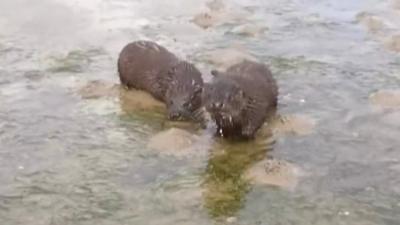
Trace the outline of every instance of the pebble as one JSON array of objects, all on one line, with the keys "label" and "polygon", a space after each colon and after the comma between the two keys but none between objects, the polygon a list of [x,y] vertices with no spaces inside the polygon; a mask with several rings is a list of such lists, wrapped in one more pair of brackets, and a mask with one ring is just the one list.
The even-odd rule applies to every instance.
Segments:
[{"label": "pebble", "polygon": [[369,101],[374,105],[380,106],[385,108],[400,107],[400,90],[381,90],[379,91],[374,93],[369,96]]},{"label": "pebble", "polygon": [[392,51],[396,52],[400,52],[400,34],[395,34],[397,35],[394,35],[390,37],[386,40],[386,44],[385,42],[387,48]]},{"label": "pebble", "polygon": [[227,223],[233,223],[237,221],[237,218],[235,217],[229,217],[226,219]]}]

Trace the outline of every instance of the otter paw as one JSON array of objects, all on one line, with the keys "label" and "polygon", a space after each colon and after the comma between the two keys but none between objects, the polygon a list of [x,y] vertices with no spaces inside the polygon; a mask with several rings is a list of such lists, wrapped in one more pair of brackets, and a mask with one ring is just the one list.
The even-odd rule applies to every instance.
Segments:
[{"label": "otter paw", "polygon": [[242,129],[242,136],[246,138],[253,138],[255,133],[255,129],[253,127],[249,126]]}]

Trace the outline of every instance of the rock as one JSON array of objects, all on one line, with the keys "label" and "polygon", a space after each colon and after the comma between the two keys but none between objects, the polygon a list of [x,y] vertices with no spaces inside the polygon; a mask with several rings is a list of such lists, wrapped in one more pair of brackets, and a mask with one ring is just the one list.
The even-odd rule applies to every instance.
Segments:
[{"label": "rock", "polygon": [[120,114],[121,112],[117,102],[109,100],[110,99],[101,98],[93,101],[82,103],[82,107],[81,110],[86,113],[94,113],[98,115],[103,115],[103,116],[107,115],[116,114]]},{"label": "rock", "polygon": [[217,67],[217,69],[221,70],[225,70],[229,67],[235,64],[242,62],[243,60],[258,61],[255,57],[243,50],[238,48],[230,48],[226,49],[220,49],[211,51],[207,53],[206,52],[205,60],[206,62],[211,64]]},{"label": "rock", "polygon": [[196,136],[184,130],[175,128],[172,128],[161,132],[152,137],[149,141],[147,147],[151,149],[159,151],[162,154],[180,157],[186,157],[195,153],[196,148],[192,146],[196,140]]},{"label": "rock", "polygon": [[387,49],[392,50],[390,51],[400,52],[400,34],[395,34],[397,35],[394,35],[390,37],[385,41],[385,45]]},{"label": "rock", "polygon": [[369,98],[370,103],[374,105],[386,108],[393,108],[400,107],[400,90],[380,90],[370,95]]},{"label": "rock", "polygon": [[287,189],[294,189],[297,185],[300,174],[300,169],[294,165],[288,162],[282,160],[272,159],[268,159],[260,162],[256,164],[248,170],[245,174],[245,178],[250,180],[251,183],[256,184],[275,186]]},{"label": "rock", "polygon": [[212,11],[220,11],[224,9],[225,7],[225,5],[223,1],[221,0],[211,0],[213,1],[206,2],[206,6]]},{"label": "rock", "polygon": [[194,16],[192,20],[190,20],[191,22],[204,29],[208,29],[208,28],[226,24],[240,24],[245,22],[247,17],[249,16],[249,13],[244,11],[240,11],[231,9],[229,10],[225,10],[225,7],[218,7],[216,6],[217,2],[213,4],[209,5],[210,11],[200,13]]},{"label": "rock", "polygon": [[[85,109],[96,112],[100,114],[121,113],[121,109],[125,113],[130,113],[140,111],[153,111],[157,113],[165,113],[165,104],[162,102],[157,100],[148,93],[144,91],[133,89],[128,90],[124,88],[120,85],[98,80],[90,81],[78,90],[79,95],[84,99],[88,99],[95,100],[85,104]],[[119,108],[118,105],[118,99],[119,101]]]},{"label": "rock", "polygon": [[208,29],[209,27],[214,26],[218,23],[219,19],[219,18],[216,14],[212,13],[201,13],[196,15],[195,15],[193,19],[190,21],[192,22],[198,26],[204,29]]},{"label": "rock", "polygon": [[228,32],[229,33],[237,34],[238,35],[248,37],[258,37],[263,35],[268,29],[267,27],[260,26],[252,24],[243,24],[245,25],[241,25],[237,26]]},{"label": "rock", "polygon": [[359,23],[363,24],[370,32],[377,32],[385,28],[385,25],[382,19],[378,18],[378,17],[365,12],[360,12],[362,13],[357,14],[356,19]]},{"label": "rock", "polygon": [[120,105],[123,111],[127,113],[133,112],[136,111],[144,111],[153,110],[161,112],[164,112],[166,109],[165,105],[163,102],[159,101],[152,96],[148,93],[144,91],[133,89],[126,90],[121,88],[119,97],[120,99]]},{"label": "rock", "polygon": [[[118,84],[111,83],[104,81],[98,80],[94,80],[86,83],[86,84],[79,88],[78,93],[82,99],[91,100],[87,102],[82,103],[82,110],[87,113],[95,113],[99,115],[107,115],[116,113],[120,113],[120,110],[116,101],[109,100],[116,97],[117,99],[120,88]],[[71,89],[75,89],[75,87],[71,87]]]},{"label": "rock", "polygon": [[289,134],[287,133],[302,136],[311,134],[313,131],[316,123],[313,119],[303,115],[285,115],[287,116],[282,116],[278,118],[277,118],[271,122],[270,126],[274,133],[278,135]]}]

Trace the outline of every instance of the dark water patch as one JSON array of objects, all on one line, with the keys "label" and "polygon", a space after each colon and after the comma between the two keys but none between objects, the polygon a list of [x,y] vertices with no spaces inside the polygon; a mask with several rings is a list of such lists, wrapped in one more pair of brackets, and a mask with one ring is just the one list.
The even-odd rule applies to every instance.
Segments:
[{"label": "dark water patch", "polygon": [[[203,195],[205,207],[211,216],[218,219],[231,217],[236,215],[240,209],[244,207],[246,200],[246,196],[251,186],[250,182],[246,179],[244,175],[247,169],[261,160],[266,157],[267,151],[272,150],[272,145],[266,148],[264,140],[260,139],[249,143],[245,143],[225,141],[217,141],[211,148],[207,165],[204,176],[203,185],[204,190]],[[260,147],[260,142],[262,143]]]}]

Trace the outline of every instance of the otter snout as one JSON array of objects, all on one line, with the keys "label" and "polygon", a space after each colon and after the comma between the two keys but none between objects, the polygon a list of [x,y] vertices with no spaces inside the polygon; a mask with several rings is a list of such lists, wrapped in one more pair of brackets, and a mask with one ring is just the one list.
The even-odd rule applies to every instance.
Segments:
[{"label": "otter snout", "polygon": [[172,113],[171,111],[168,115],[168,119],[173,120],[180,120],[182,116],[180,112],[174,111]]},{"label": "otter snout", "polygon": [[168,110],[168,119],[178,121],[185,120],[190,118],[190,113],[184,109],[174,108]]}]

